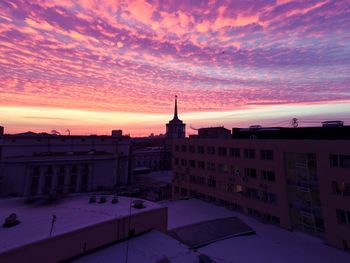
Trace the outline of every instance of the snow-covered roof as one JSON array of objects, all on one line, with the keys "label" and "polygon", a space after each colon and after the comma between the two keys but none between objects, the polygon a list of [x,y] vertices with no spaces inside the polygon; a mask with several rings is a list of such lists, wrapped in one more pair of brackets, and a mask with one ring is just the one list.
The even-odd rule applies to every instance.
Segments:
[{"label": "snow-covered roof", "polygon": [[[256,231],[256,235],[235,237],[216,242],[196,250],[191,250],[168,235],[155,231],[143,235],[129,240],[128,257],[128,263],[151,262],[156,262],[162,258],[166,257],[173,263],[181,262],[182,263],[198,262],[198,256],[203,254],[208,256],[217,262],[224,263],[228,262],[241,263],[259,263],[263,262],[276,263],[305,263],[315,262],[319,263],[340,262],[350,262],[350,255],[338,249],[326,245],[323,240],[317,238],[303,233],[288,231],[276,226],[262,223],[248,216],[208,203],[195,199],[188,200],[163,201],[162,204],[168,207],[168,226],[172,229],[208,220],[232,216],[237,216]],[[111,246],[81,258],[76,261],[82,263],[97,262],[125,262],[127,242],[125,241]]]},{"label": "snow-covered roof", "polygon": [[343,251],[326,245],[324,240],[318,238],[302,232],[294,231],[289,231],[273,225],[263,223],[251,217],[238,212],[232,211],[222,207],[196,199],[188,199],[190,200],[166,201],[160,203],[168,207],[168,227],[171,229],[212,219],[231,216],[236,216],[256,231],[256,235],[236,237],[219,241],[198,249],[199,252],[207,255],[218,262],[253,263],[258,263],[265,262],[274,263],[315,262],[319,263],[338,262],[350,262],[350,255]]},{"label": "snow-covered roof", "polygon": [[[16,213],[21,223],[16,226],[8,228],[4,228],[0,225],[0,253],[13,248],[22,246],[26,244],[49,238],[50,231],[53,215],[57,216],[52,233],[52,236],[58,235],[69,232],[106,221],[111,220],[129,215],[130,198],[126,197],[118,197],[118,204],[111,204],[112,197],[107,195],[107,202],[100,204],[98,202],[101,195],[96,195],[97,203],[89,203],[89,195],[71,197],[59,200],[55,203],[49,204],[26,204],[24,198],[16,198],[0,200],[0,224],[2,225],[6,217],[12,213]],[[148,201],[143,201],[146,207],[142,209],[131,208],[132,214],[134,214],[163,207],[161,205]]]}]

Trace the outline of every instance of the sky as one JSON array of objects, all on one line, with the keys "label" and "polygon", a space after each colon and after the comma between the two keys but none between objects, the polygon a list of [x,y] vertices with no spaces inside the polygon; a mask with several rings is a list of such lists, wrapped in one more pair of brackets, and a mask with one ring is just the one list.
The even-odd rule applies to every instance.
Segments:
[{"label": "sky", "polygon": [[156,1],[84,0],[40,0],[34,1],[0,0],[0,125],[5,126],[5,132],[42,131],[49,132],[54,129],[63,133],[69,128],[72,134],[110,134],[111,129],[123,129],[124,133],[140,136],[165,132],[165,123],[173,117],[174,95],[178,96],[179,116],[187,125],[187,133],[195,133],[190,127],[224,126],[228,128],[258,124],[288,126],[292,118],[298,118],[301,125],[319,125],[319,121],[341,119],[350,124],[350,0],[205,0],[160,0]]}]

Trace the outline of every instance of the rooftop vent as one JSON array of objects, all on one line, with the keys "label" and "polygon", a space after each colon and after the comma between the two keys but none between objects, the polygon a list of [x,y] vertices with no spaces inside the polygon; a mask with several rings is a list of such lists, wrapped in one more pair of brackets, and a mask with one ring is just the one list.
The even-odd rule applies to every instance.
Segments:
[{"label": "rooftop vent", "polygon": [[114,204],[118,203],[118,197],[116,194],[114,197],[113,195],[112,202]]},{"label": "rooftop vent", "polygon": [[107,202],[107,198],[105,196],[101,196],[99,202],[98,201],[99,204],[106,203]]},{"label": "rooftop vent", "polygon": [[133,207],[139,209],[145,208],[144,201],[140,200],[134,200],[133,203]]},{"label": "rooftop vent", "polygon": [[322,127],[340,127],[344,126],[344,122],[339,120],[335,120],[337,121],[326,121],[322,122]]},{"label": "rooftop vent", "polygon": [[12,227],[18,225],[20,222],[17,217],[16,213],[11,213],[5,220],[4,224],[3,225],[4,228]]}]

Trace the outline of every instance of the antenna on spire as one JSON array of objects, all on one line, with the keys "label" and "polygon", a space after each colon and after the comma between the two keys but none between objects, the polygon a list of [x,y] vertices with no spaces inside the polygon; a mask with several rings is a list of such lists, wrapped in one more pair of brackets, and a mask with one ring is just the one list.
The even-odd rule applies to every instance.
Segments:
[{"label": "antenna on spire", "polygon": [[174,114],[174,118],[178,118],[177,105],[177,95],[175,95],[175,107]]}]

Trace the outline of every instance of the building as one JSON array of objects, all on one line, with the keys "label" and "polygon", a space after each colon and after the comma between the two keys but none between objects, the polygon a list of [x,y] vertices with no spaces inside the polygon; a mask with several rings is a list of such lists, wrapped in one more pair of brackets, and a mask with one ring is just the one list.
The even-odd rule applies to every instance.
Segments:
[{"label": "building", "polygon": [[178,118],[177,101],[177,96],[175,96],[175,102],[174,115],[173,119],[169,121],[166,125],[166,137],[169,139],[181,138],[185,138],[185,128],[186,124],[181,120]]},{"label": "building", "polygon": [[171,170],[171,156],[170,158],[171,150],[167,144],[167,140],[165,136],[159,135],[161,136],[151,136],[147,137],[131,138],[130,143],[130,152],[131,170],[133,174],[141,173],[145,173],[153,171]]},{"label": "building", "polygon": [[350,189],[350,126],[334,125],[322,127],[298,128],[265,128],[255,127],[243,129],[233,128],[231,138],[196,136],[189,138],[175,139],[173,146],[173,194],[175,198],[194,196],[232,208],[255,217],[265,222],[275,224],[290,230],[297,229],[322,237],[329,244],[346,250],[350,249]]},{"label": "building", "polygon": [[29,132],[25,133],[10,135],[4,133],[0,134],[0,195],[36,196],[47,195],[54,196],[77,192],[113,189],[117,186],[128,182],[129,170],[129,137],[121,136],[120,132],[115,133],[114,136],[71,136],[55,135],[44,133],[36,133]]},{"label": "building", "polygon": [[159,204],[148,201],[126,197],[118,197],[115,203],[115,196],[97,196],[96,202],[91,202],[91,196],[83,195],[67,198],[51,204],[35,203],[27,204],[23,198],[7,198],[0,201],[0,218],[2,219],[15,212],[18,216],[19,224],[6,228],[0,227],[1,244],[0,249],[0,262],[4,263],[11,262],[69,262],[78,256],[85,255],[119,241],[127,239],[155,229],[163,232],[167,232],[167,208]]}]

